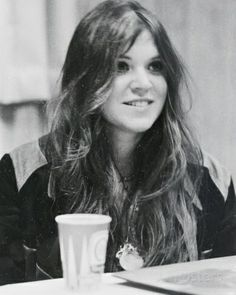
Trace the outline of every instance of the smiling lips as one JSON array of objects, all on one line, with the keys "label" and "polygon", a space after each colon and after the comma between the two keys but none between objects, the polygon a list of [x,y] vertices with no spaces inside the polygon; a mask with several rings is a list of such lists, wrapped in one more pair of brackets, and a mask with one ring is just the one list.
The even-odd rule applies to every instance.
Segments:
[{"label": "smiling lips", "polygon": [[122,103],[129,106],[140,107],[145,107],[151,104],[152,102],[153,104],[153,100],[147,99],[136,99],[134,100],[127,101]]}]

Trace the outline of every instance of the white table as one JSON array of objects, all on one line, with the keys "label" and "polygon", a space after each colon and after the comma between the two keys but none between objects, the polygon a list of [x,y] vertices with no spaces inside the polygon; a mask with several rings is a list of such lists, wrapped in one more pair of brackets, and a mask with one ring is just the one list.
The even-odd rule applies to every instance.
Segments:
[{"label": "white table", "polygon": [[[0,294],[3,295],[61,295],[65,295],[76,294],[78,293],[69,291],[65,288],[64,279],[53,279],[51,280],[46,280],[33,282],[21,283],[6,285],[0,287]],[[113,277],[111,274],[103,274],[102,280],[102,284],[100,286],[98,290],[81,293],[79,292],[78,294],[85,294],[108,295],[139,295],[162,294],[155,292],[139,288],[128,286],[127,285],[125,280]]]},{"label": "white table", "polygon": [[[111,274],[102,274],[102,282],[99,289],[85,293],[68,291],[65,286],[63,279],[58,279],[39,281],[6,285],[0,287],[0,295],[49,295],[89,294],[102,295],[137,295],[164,294],[159,292],[161,284],[158,280],[160,280],[178,275],[187,274],[191,279],[191,274],[194,272],[204,271],[204,276],[210,279],[211,270],[219,271],[221,277],[217,277],[217,281],[222,282],[226,282],[225,274],[232,272],[233,276],[233,288],[223,290],[218,287],[216,281],[212,283],[212,288],[196,288],[195,286],[187,285],[184,290],[192,294],[211,295],[236,295],[236,256],[230,256],[232,257],[227,257],[175,264],[170,265],[153,267],[141,269],[135,272],[122,272],[121,275],[127,279],[115,277]],[[139,285],[140,282],[153,286],[152,288]],[[126,282],[128,280],[132,281],[133,283]],[[174,290],[173,288],[169,288],[170,290]],[[159,286],[159,289],[154,289]]]}]

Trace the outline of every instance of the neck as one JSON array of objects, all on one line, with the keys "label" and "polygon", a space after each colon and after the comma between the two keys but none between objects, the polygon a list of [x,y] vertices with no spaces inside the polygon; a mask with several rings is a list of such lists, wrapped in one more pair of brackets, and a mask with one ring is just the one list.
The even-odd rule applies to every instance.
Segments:
[{"label": "neck", "polygon": [[113,131],[115,130],[110,130],[109,133],[109,137],[111,140],[114,158],[115,162],[120,173],[123,177],[127,177],[132,174],[133,170],[133,153],[136,146],[142,134],[138,134],[130,133],[119,130]]}]

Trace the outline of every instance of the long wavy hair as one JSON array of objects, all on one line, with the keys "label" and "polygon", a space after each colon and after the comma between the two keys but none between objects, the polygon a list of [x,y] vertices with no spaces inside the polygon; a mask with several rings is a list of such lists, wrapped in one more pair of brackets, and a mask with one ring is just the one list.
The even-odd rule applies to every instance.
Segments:
[{"label": "long wavy hair", "polygon": [[[171,43],[163,26],[155,16],[135,1],[110,0],[101,3],[85,16],[78,25],[70,43],[62,71],[61,92],[54,107],[49,143],[52,166],[49,184],[50,194],[54,198],[58,213],[87,212],[109,214],[112,218],[106,265],[106,271],[115,271],[119,268],[115,258],[116,251],[130,232],[128,228],[133,227],[138,245],[143,254],[146,266],[198,259],[197,238],[197,229],[195,211],[196,194],[199,186],[200,172],[192,179],[188,168],[190,162],[197,168],[201,163],[201,152],[187,125],[182,100],[180,96],[182,86],[186,80],[184,67]],[[148,30],[152,36],[165,69],[164,74],[169,89],[162,114],[148,131],[143,135],[134,152],[135,181],[124,201],[124,190],[120,182],[120,176],[115,164],[109,139],[106,135],[106,122],[103,118],[101,110],[116,74],[116,65],[118,57],[130,48],[143,30]],[[135,223],[130,224],[130,213],[135,203],[137,207]],[[190,189],[185,186],[191,182]],[[116,200],[123,200],[122,205]]]}]

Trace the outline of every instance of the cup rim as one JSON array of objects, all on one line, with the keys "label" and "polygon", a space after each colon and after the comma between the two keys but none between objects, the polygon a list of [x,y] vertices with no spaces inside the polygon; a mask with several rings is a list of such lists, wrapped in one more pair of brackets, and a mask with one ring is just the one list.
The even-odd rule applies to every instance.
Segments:
[{"label": "cup rim", "polygon": [[[58,215],[55,217],[55,221],[59,224],[81,225],[85,225],[84,226],[88,225],[105,224],[110,223],[112,219],[110,216],[102,214],[84,213],[73,213],[69,214],[64,214]],[[80,222],[83,221],[84,219],[84,222]]]}]

